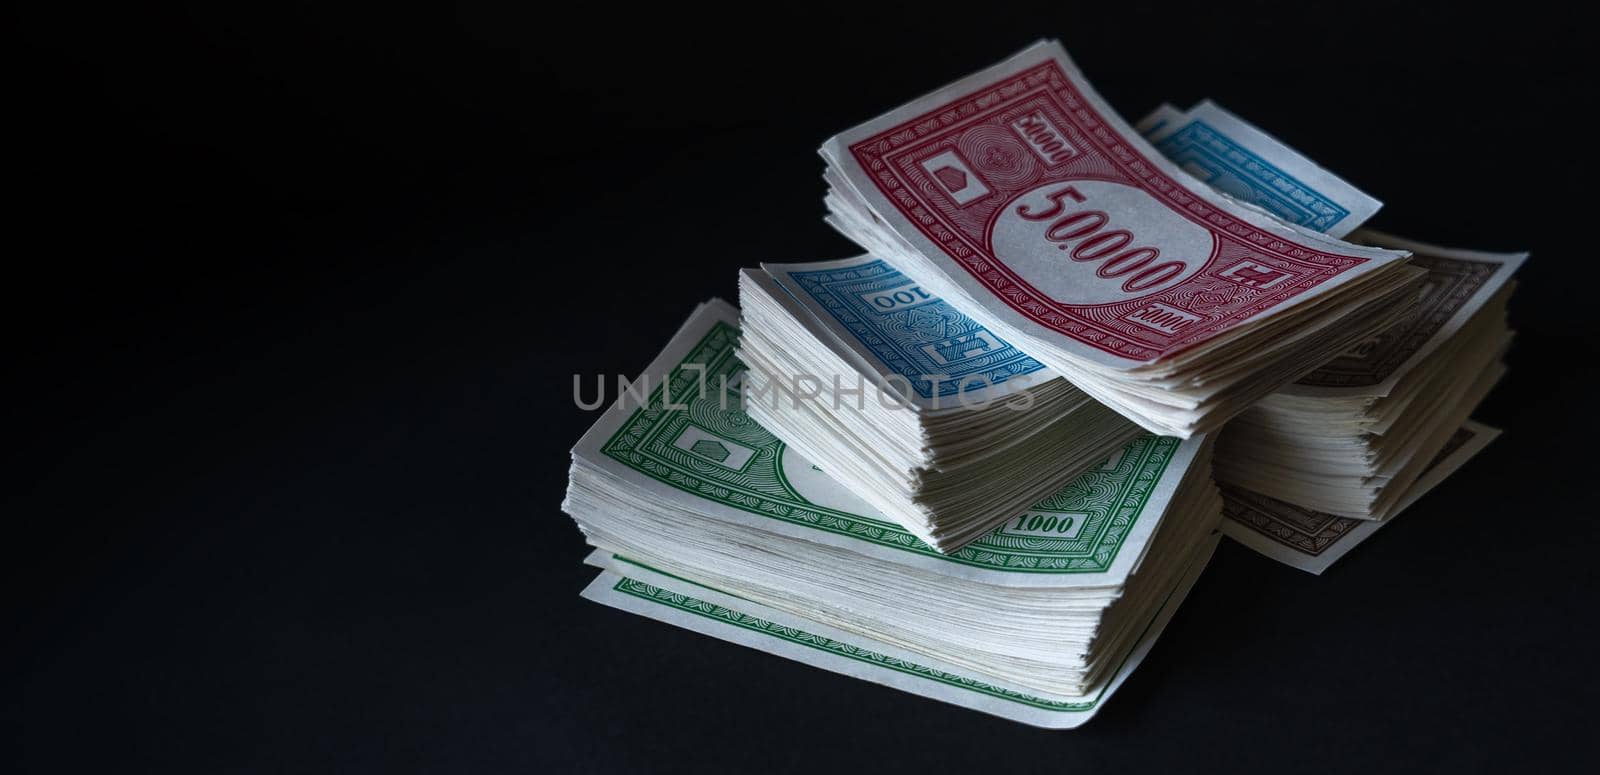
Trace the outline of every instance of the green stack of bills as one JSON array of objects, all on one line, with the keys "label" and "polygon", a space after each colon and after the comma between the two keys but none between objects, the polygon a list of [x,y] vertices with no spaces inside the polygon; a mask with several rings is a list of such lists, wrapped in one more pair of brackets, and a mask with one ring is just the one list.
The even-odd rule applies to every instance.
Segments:
[{"label": "green stack of bills", "polygon": [[588,561],[604,571],[584,594],[603,603],[814,665],[1024,722],[1047,727],[1074,727],[1095,713],[1141,660],[1206,563],[1218,538],[1221,500],[1210,477],[1210,445],[1204,436],[1185,440],[1140,434],[1056,492],[956,552],[942,554],[869,506],[743,412],[748,374],[736,355],[738,310],[716,299],[700,306],[641,378],[653,387],[646,401],[618,400],[575,447],[565,508],[595,548]]}]

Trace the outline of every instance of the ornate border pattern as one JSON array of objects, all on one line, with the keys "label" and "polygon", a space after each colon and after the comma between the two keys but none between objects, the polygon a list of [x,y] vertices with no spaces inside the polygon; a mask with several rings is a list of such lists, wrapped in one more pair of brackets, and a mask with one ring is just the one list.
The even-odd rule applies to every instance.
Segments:
[{"label": "ornate border pattern", "polygon": [[1306,555],[1319,556],[1364,521],[1315,511],[1252,492],[1223,485],[1225,517],[1252,529],[1275,542]]},{"label": "ornate border pattern", "polygon": [[1332,387],[1355,387],[1381,384],[1427,342],[1483,287],[1500,267],[1498,263],[1424,255],[1417,252],[1409,262],[1428,271],[1423,309],[1415,316],[1386,331],[1370,344],[1353,355],[1341,356],[1298,381],[1302,385]]}]

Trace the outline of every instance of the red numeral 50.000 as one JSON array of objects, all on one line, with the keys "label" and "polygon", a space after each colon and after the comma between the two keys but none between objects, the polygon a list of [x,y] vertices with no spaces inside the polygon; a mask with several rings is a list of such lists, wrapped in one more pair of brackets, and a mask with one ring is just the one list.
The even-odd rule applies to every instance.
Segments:
[{"label": "red numeral 50.000", "polygon": [[1096,275],[1109,279],[1132,275],[1121,284],[1125,292],[1136,293],[1158,286],[1184,272],[1187,265],[1182,261],[1169,261],[1152,265],[1160,255],[1159,249],[1151,247],[1127,247],[1135,241],[1134,235],[1126,229],[1103,230],[1110,222],[1110,217],[1101,210],[1084,210],[1061,215],[1066,207],[1064,200],[1069,197],[1081,204],[1087,200],[1075,187],[1068,186],[1046,196],[1055,206],[1033,213],[1027,205],[1019,205],[1015,213],[1026,220],[1041,221],[1057,218],[1045,232],[1045,239],[1058,244],[1058,248],[1069,253],[1071,260],[1082,262],[1097,261],[1117,253],[1095,269]]}]

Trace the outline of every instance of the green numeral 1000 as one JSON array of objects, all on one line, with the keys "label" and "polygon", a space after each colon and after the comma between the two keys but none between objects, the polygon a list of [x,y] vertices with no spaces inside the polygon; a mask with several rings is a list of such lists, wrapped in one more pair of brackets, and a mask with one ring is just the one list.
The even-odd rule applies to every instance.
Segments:
[{"label": "green numeral 1000", "polygon": [[1054,532],[1064,534],[1071,531],[1075,523],[1075,518],[1071,516],[1061,516],[1037,514],[1023,514],[1018,517],[1014,529],[1035,532]]}]

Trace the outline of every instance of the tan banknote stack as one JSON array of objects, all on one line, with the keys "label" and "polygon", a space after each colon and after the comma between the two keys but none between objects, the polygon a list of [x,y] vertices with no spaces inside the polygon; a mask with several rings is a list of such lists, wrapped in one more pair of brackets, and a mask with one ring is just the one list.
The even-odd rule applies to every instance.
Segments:
[{"label": "tan banknote stack", "polygon": [[1506,370],[1502,358],[1512,339],[1505,308],[1516,283],[1510,279],[1527,254],[1498,254],[1436,247],[1371,231],[1357,231],[1354,240],[1412,251],[1413,261],[1428,270],[1420,312],[1246,411],[1223,431],[1219,444],[1218,479],[1227,484],[1235,502],[1228,533],[1265,553],[1318,573],[1441,479],[1427,476],[1433,469],[1446,475],[1467,459],[1456,453],[1478,450],[1498,432],[1467,420]]},{"label": "tan banknote stack", "polygon": [[1225,531],[1248,546],[1297,568],[1320,573],[1455,470],[1499,433],[1468,418],[1506,369],[1501,359],[1511,340],[1505,309],[1515,285],[1512,277],[1527,255],[1442,248],[1360,227],[1382,204],[1260,130],[1208,101],[1185,111],[1163,105],[1139,124],[1140,131],[1165,155],[1224,194],[1301,227],[1325,231],[1361,244],[1410,252],[1411,264],[1426,271],[1416,312],[1247,409],[1220,433],[1216,470],[1228,501]]}]

